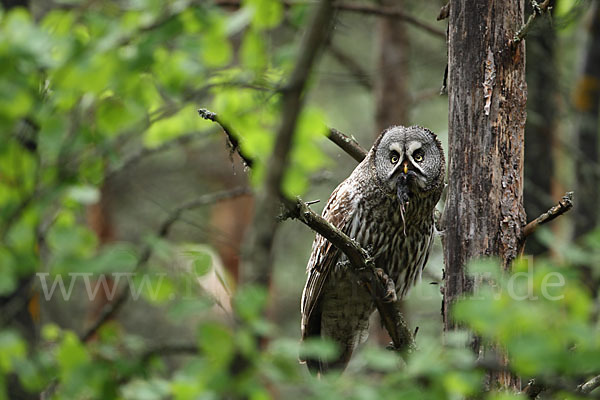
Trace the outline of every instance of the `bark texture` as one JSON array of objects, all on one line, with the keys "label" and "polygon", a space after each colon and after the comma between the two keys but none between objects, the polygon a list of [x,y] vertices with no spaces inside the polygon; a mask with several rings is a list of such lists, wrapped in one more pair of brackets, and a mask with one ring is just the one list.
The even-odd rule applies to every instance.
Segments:
[{"label": "bark texture", "polygon": [[[444,328],[449,331],[457,326],[449,313],[451,304],[465,293],[473,290],[473,280],[468,277],[465,265],[469,260],[484,256],[497,256],[502,259],[504,268],[509,268],[512,260],[518,255],[520,231],[525,222],[523,203],[523,170],[524,130],[526,115],[525,50],[524,43],[512,44],[511,40],[522,25],[524,18],[524,1],[507,2],[496,0],[458,0],[451,3],[449,18],[448,82],[449,106],[449,184],[443,222],[444,234],[445,279],[443,304]],[[503,386],[514,387],[517,383],[508,375],[489,377]],[[482,350],[475,339],[474,350]]]}]

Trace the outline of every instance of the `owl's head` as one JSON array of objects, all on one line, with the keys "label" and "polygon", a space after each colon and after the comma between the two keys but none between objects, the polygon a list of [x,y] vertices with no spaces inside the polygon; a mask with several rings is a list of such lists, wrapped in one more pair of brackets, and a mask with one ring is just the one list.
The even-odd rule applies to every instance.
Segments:
[{"label": "owl's head", "polygon": [[384,131],[378,138],[373,146],[372,153],[372,160],[376,175],[381,187],[390,194],[396,193],[402,202],[408,202],[411,197],[415,196],[419,197],[434,192],[440,191],[443,186],[445,160],[440,142],[435,134],[427,129],[417,126],[408,127],[398,126],[393,126]]}]

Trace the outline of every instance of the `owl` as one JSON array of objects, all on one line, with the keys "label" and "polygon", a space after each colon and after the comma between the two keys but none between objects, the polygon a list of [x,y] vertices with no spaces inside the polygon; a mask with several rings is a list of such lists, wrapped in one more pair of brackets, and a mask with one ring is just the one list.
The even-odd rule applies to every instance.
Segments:
[{"label": "owl", "polygon": [[[407,127],[395,126],[384,131],[377,139],[365,158],[345,180],[332,193],[322,213],[323,217],[368,250],[381,276],[392,280],[395,285],[395,296],[403,297],[419,278],[427,260],[433,242],[434,228],[434,209],[443,191],[445,161],[441,144],[433,132],[418,126]],[[356,276],[346,256],[323,237],[317,233],[307,267],[307,281],[303,291],[301,303],[301,328],[303,340],[314,336],[329,338],[338,344],[339,356],[336,360],[303,359],[312,372],[324,372],[332,368],[344,370],[357,346],[367,339],[370,315],[376,310],[372,297]]]}]

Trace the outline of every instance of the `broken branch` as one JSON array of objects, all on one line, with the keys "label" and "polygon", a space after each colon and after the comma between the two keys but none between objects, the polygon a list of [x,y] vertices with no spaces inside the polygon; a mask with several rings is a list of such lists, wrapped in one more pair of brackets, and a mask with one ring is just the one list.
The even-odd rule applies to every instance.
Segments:
[{"label": "broken branch", "polygon": [[567,192],[557,204],[541,215],[534,220],[528,223],[522,230],[522,239],[526,238],[534,232],[539,226],[544,224],[554,219],[570,210],[573,206],[573,192]]},{"label": "broken branch", "polygon": [[579,385],[577,388],[577,392],[587,394],[591,392],[597,388],[600,387],[600,375],[598,375],[583,384]]},{"label": "broken branch", "polygon": [[513,44],[518,43],[525,38],[527,34],[534,22],[534,20],[548,10],[550,5],[550,0],[546,0],[539,4],[536,0],[532,0],[532,4],[533,12],[528,18],[526,22],[517,32],[512,40]]}]

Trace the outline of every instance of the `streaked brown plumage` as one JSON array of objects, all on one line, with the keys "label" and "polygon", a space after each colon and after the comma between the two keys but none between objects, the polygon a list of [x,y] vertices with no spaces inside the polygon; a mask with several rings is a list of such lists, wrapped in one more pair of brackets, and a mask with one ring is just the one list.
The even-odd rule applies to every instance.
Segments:
[{"label": "streaked brown plumage", "polygon": [[[375,265],[383,270],[395,284],[398,297],[404,296],[420,275],[427,260],[433,239],[433,212],[442,192],[445,162],[441,145],[435,134],[423,127],[408,127],[390,127],[380,135],[366,157],[356,168],[349,177],[334,190],[322,214],[324,218],[353,238],[374,257]],[[318,359],[304,359],[312,371],[322,372],[332,368],[345,368],[356,346],[366,340],[370,314],[376,309],[369,294],[358,282],[346,257],[322,236],[317,234],[307,268],[308,278],[303,292],[301,308],[302,318],[302,340],[314,336],[329,337],[339,344],[340,352],[338,359],[328,363]]]}]

